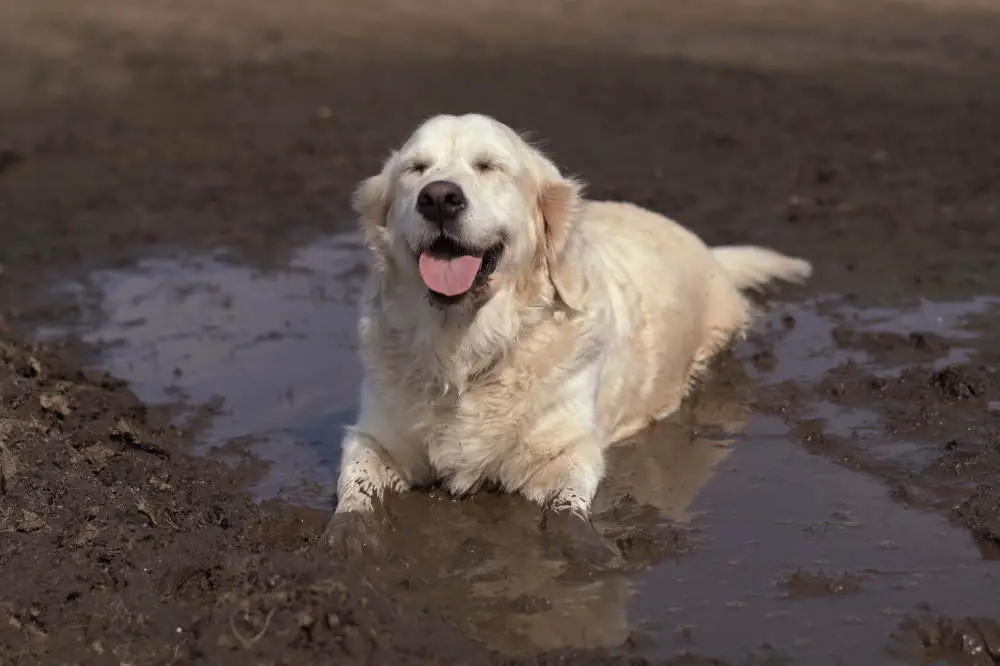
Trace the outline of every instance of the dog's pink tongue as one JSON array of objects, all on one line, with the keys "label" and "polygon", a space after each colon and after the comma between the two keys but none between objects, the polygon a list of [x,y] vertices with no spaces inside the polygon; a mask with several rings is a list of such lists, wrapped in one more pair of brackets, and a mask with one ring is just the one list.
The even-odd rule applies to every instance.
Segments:
[{"label": "dog's pink tongue", "polygon": [[482,264],[482,258],[468,255],[447,259],[436,258],[425,252],[419,256],[419,271],[423,280],[429,289],[446,296],[455,296],[469,291]]}]

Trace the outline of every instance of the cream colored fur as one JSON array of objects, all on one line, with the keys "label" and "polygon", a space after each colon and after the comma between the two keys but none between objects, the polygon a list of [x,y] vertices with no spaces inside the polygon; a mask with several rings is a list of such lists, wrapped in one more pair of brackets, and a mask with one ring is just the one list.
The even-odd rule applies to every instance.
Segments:
[{"label": "cream colored fur", "polygon": [[[802,281],[812,272],[809,263],[757,247],[708,248],[694,233],[658,214],[627,203],[585,201],[578,182],[561,174],[555,165],[508,127],[485,115],[438,116],[425,122],[376,174],[359,185],[354,204],[375,260],[360,306],[359,335],[366,374],[361,388],[359,420],[343,438],[337,512],[368,512],[382,495],[440,481],[459,496],[493,483],[555,510],[569,510],[586,518],[605,469],[605,448],[675,411],[714,355],[749,326],[752,308],[740,290],[758,288],[773,279]],[[470,203],[461,226],[476,243],[506,237],[506,249],[481,299],[445,308],[431,303],[417,271],[416,250],[431,230],[415,209],[416,193],[431,180],[448,179],[461,185]]]}]

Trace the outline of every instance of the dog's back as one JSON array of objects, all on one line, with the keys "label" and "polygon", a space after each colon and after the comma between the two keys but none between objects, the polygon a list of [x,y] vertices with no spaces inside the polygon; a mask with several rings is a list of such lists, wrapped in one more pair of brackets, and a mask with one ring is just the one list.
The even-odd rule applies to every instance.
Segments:
[{"label": "dog's back", "polygon": [[578,228],[584,240],[581,259],[592,288],[588,306],[607,318],[615,330],[601,382],[599,400],[607,431],[616,442],[676,410],[691,386],[719,350],[744,332],[751,320],[751,307],[741,290],[760,287],[773,279],[799,281],[810,274],[809,263],[763,248],[748,246],[709,249],[695,234],[669,218],[626,202],[587,202]]}]

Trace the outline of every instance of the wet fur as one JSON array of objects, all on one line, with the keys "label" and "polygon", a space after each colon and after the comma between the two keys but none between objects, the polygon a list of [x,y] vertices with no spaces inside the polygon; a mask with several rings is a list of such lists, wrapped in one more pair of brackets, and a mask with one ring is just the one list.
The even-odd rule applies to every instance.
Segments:
[{"label": "wet fur", "polygon": [[[359,185],[353,202],[375,260],[361,303],[359,333],[365,376],[361,389],[359,418],[343,440],[337,512],[367,512],[385,492],[398,492],[439,481],[458,496],[490,483],[549,507],[587,516],[605,468],[605,448],[675,411],[715,354],[750,325],[751,307],[741,290],[759,288],[772,279],[803,281],[811,272],[809,263],[757,247],[708,249],[696,235],[661,215],[630,204],[585,200],[580,182],[563,175],[549,159],[500,122],[484,116],[438,116],[424,123],[379,172]],[[416,270],[413,250],[425,225],[413,209],[413,194],[426,180],[443,176],[461,183],[471,202],[467,230],[477,240],[506,235],[510,243],[483,292],[452,308],[433,307]],[[504,165],[501,172],[480,173],[470,165],[484,153]],[[410,166],[414,152],[432,163],[426,173],[415,173]]]}]

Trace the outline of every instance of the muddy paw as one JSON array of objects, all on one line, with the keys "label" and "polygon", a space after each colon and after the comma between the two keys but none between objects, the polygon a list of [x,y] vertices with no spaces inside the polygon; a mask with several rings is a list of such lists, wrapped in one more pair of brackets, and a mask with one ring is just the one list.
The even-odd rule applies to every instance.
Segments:
[{"label": "muddy paw", "polygon": [[568,560],[570,564],[588,569],[609,569],[618,568],[622,563],[621,555],[603,537],[589,520],[567,511],[550,511],[545,512],[541,526],[544,539],[549,550]]},{"label": "muddy paw", "polygon": [[385,524],[373,513],[350,512],[334,513],[319,540],[319,545],[326,548],[330,553],[348,559],[366,559],[383,553]]}]

